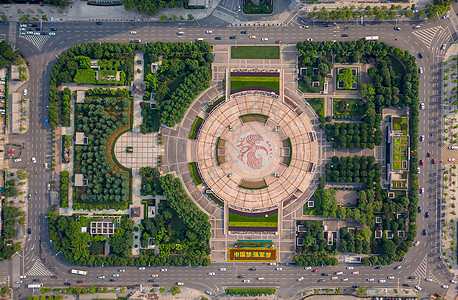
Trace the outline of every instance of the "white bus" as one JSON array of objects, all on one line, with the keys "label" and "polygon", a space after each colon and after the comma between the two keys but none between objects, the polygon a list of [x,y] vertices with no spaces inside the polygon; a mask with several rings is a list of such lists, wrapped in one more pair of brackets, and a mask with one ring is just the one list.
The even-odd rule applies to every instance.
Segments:
[{"label": "white bus", "polygon": [[365,37],[365,40],[378,40],[379,38],[379,36],[369,36]]},{"label": "white bus", "polygon": [[71,272],[73,274],[83,275],[87,275],[88,271],[82,270],[72,269]]},{"label": "white bus", "polygon": [[30,288],[40,288],[44,285],[41,283],[31,283],[33,284],[28,284],[27,287]]}]

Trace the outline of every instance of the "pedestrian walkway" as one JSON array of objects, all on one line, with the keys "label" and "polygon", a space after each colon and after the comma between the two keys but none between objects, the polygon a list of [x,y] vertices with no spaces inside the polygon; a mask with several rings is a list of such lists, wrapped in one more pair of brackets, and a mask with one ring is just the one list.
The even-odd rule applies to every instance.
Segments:
[{"label": "pedestrian walkway", "polygon": [[434,37],[439,30],[443,30],[442,26],[436,26],[434,27],[433,27],[421,30],[413,31],[412,33],[420,39],[420,41],[424,43],[427,48],[429,49],[434,38]]},{"label": "pedestrian walkway", "polygon": [[34,264],[31,269],[26,272],[26,275],[29,276],[50,276],[54,274],[48,270],[41,261],[41,260],[37,258]]},{"label": "pedestrian walkway", "polygon": [[427,273],[427,257],[425,254],[425,256],[420,264],[417,268],[413,273],[414,276],[424,278],[428,278]]}]

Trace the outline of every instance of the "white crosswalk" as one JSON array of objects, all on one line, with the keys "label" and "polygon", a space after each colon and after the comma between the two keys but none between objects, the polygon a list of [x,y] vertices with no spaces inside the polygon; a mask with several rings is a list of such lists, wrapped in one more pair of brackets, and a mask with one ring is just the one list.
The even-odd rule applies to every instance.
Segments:
[{"label": "white crosswalk", "polygon": [[413,275],[417,277],[427,278],[427,259],[426,254],[425,256],[420,264],[414,272]]},{"label": "white crosswalk", "polygon": [[41,261],[41,260],[37,258],[34,264],[31,269],[26,272],[26,275],[31,276],[49,276],[54,274],[48,270]]},{"label": "white crosswalk", "polygon": [[419,38],[426,46],[429,49],[431,46],[431,44],[438,30],[442,30],[444,29],[440,26],[437,26],[433,27],[421,30],[414,31],[413,34]]},{"label": "white crosswalk", "polygon": [[33,44],[41,51],[44,45],[50,37],[47,35],[41,35],[37,36],[33,35],[25,35],[21,36],[18,36],[32,43]]}]

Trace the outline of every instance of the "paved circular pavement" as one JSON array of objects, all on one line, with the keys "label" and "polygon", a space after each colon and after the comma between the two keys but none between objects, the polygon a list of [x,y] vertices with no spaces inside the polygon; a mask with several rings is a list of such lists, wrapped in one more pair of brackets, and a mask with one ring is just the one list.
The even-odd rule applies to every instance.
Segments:
[{"label": "paved circular pavement", "polygon": [[227,101],[214,110],[206,119],[201,129],[199,136],[196,156],[200,172],[208,187],[217,195],[233,207],[254,210],[260,210],[274,207],[286,200],[290,201],[299,197],[308,187],[312,179],[318,160],[318,145],[311,121],[305,114],[290,106],[293,102],[289,99],[285,102],[280,101],[278,95],[262,92],[248,92],[234,95]]}]

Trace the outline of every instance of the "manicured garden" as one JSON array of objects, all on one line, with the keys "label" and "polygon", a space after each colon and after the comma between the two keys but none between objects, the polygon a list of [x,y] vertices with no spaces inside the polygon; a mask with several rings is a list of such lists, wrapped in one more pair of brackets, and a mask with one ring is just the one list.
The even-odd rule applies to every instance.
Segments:
[{"label": "manicured garden", "polygon": [[365,113],[365,107],[361,99],[337,98],[333,98],[333,118],[338,119],[360,119]]},{"label": "manicured garden", "polygon": [[393,169],[396,170],[407,170],[408,168],[408,159],[409,159],[407,151],[408,151],[408,137],[406,136],[397,136],[393,137]]},{"label": "manicured garden", "polygon": [[400,131],[401,131],[403,135],[407,135],[408,131],[408,118],[406,117],[394,117],[391,119],[393,123],[393,130]]},{"label": "manicured garden", "polygon": [[193,163],[188,163],[191,175],[196,185],[201,185],[199,184],[203,183],[203,180],[200,175],[198,170],[197,163],[195,162],[191,162]]},{"label": "manicured garden", "polygon": [[231,46],[231,59],[280,59],[280,46]]},{"label": "manicured garden", "polygon": [[204,119],[200,118],[202,117],[197,116],[196,119],[193,124],[190,131],[189,138],[190,139],[196,139],[197,137],[197,135],[200,130],[200,129],[204,122]]},{"label": "manicured garden", "polygon": [[358,86],[358,73],[356,68],[350,68],[346,67],[348,68],[338,68],[337,70],[336,89],[339,90],[357,90]]},{"label": "manicured garden", "polygon": [[318,116],[319,117],[323,117],[324,119],[325,113],[324,102],[324,98],[307,98],[305,99],[315,111]]},{"label": "manicured garden", "polygon": [[255,217],[242,215],[231,212],[229,212],[229,227],[278,227],[278,213],[271,214],[267,216],[257,216]]},{"label": "manicured garden", "polygon": [[226,289],[225,292],[227,295],[234,296],[257,296],[270,295],[274,295],[276,291],[275,289],[271,288],[229,288],[231,289]]},{"label": "manicured garden", "polygon": [[319,93],[324,90],[324,86],[325,78],[330,70],[333,68],[331,55],[313,55],[299,55],[299,63],[300,71],[298,85],[300,90],[305,93]]},{"label": "manicured garden", "polygon": [[60,202],[60,207],[62,208],[66,208],[68,207],[69,195],[69,173],[66,169],[60,173],[60,190],[59,194]]},{"label": "manicured garden", "polygon": [[237,76],[231,76],[231,91],[243,89],[249,87],[262,87],[276,91],[279,91],[279,77],[259,77]]}]

